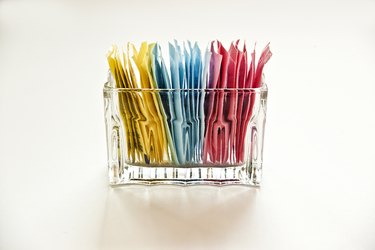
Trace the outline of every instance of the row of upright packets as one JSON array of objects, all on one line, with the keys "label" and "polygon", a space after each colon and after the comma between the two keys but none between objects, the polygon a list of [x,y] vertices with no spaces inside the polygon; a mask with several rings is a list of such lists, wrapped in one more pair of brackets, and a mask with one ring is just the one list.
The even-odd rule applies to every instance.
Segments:
[{"label": "row of upright packets", "polygon": [[[239,41],[233,42],[227,51],[219,41],[209,43],[209,47],[202,53],[197,43],[184,43],[182,47],[175,41],[169,44],[169,68],[163,57],[159,43],[142,43],[138,51],[133,44],[128,43],[126,47],[121,54],[117,46],[113,46],[108,55],[109,66],[117,88],[149,90],[134,93],[126,91],[119,95],[119,104],[121,117],[127,137],[128,158],[135,163],[156,164],[231,163],[239,163],[243,161],[243,147],[246,130],[251,114],[253,100],[243,95],[233,94],[227,95],[225,91],[207,95],[207,91],[244,88],[260,88],[263,68],[272,55],[268,45],[264,49],[256,67],[255,62],[255,49],[251,55],[251,60],[248,60],[246,45],[239,49]],[[153,89],[165,89],[165,91],[148,91]]]}]

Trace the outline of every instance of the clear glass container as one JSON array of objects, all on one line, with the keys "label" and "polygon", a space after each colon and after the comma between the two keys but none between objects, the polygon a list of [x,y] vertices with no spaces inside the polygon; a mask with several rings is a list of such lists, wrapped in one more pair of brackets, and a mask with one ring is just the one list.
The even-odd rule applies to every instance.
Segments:
[{"label": "clear glass container", "polygon": [[104,87],[104,101],[107,144],[109,180],[111,185],[128,184],[167,184],[190,185],[202,184],[215,185],[227,185],[234,184],[259,186],[262,178],[263,144],[264,132],[266,118],[267,90],[266,83],[259,88],[193,89],[139,89],[117,88],[107,82]]}]

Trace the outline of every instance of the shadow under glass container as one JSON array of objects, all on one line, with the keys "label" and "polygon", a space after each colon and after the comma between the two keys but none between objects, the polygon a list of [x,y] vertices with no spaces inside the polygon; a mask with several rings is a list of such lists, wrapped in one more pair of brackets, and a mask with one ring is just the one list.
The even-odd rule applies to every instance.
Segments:
[{"label": "shadow under glass container", "polygon": [[266,114],[267,95],[268,91],[265,83],[259,88],[192,89],[141,89],[117,88],[107,81],[104,87],[104,103],[107,143],[107,150],[109,179],[110,185],[129,184],[167,184],[190,185],[202,184],[215,185],[227,185],[234,184],[258,186],[261,182],[263,154],[263,143]]}]

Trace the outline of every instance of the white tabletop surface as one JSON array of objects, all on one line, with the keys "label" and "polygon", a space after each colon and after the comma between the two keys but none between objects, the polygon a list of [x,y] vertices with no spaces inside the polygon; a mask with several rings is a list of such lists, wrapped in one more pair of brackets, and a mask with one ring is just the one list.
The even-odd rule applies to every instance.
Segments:
[{"label": "white tabletop surface", "polygon": [[[370,0],[350,1],[247,1],[243,0],[177,1],[3,1],[0,5],[0,250],[43,249],[262,249],[375,249],[375,2]],[[264,182],[260,189],[244,187],[153,187],[133,186],[114,189],[108,186],[106,167],[106,152],[102,92],[107,70],[105,54],[111,44],[131,41],[173,39],[199,39],[197,40],[246,38],[250,42],[258,41],[259,50],[270,40],[274,55],[265,69],[269,90],[269,97],[264,154]]]}]

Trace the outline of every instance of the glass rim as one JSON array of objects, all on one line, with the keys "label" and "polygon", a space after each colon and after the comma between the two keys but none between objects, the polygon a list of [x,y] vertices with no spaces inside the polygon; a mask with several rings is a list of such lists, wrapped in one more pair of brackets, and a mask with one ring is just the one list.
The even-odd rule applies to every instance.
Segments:
[{"label": "glass rim", "polygon": [[247,91],[260,92],[264,92],[268,91],[267,83],[263,83],[260,87],[256,88],[182,88],[184,89],[178,88],[121,88],[108,86],[110,82],[106,82],[104,85],[103,91],[106,92],[171,92],[175,91],[186,92],[200,91],[209,92],[218,92],[225,91],[223,92],[240,91],[244,91],[249,92]]}]

